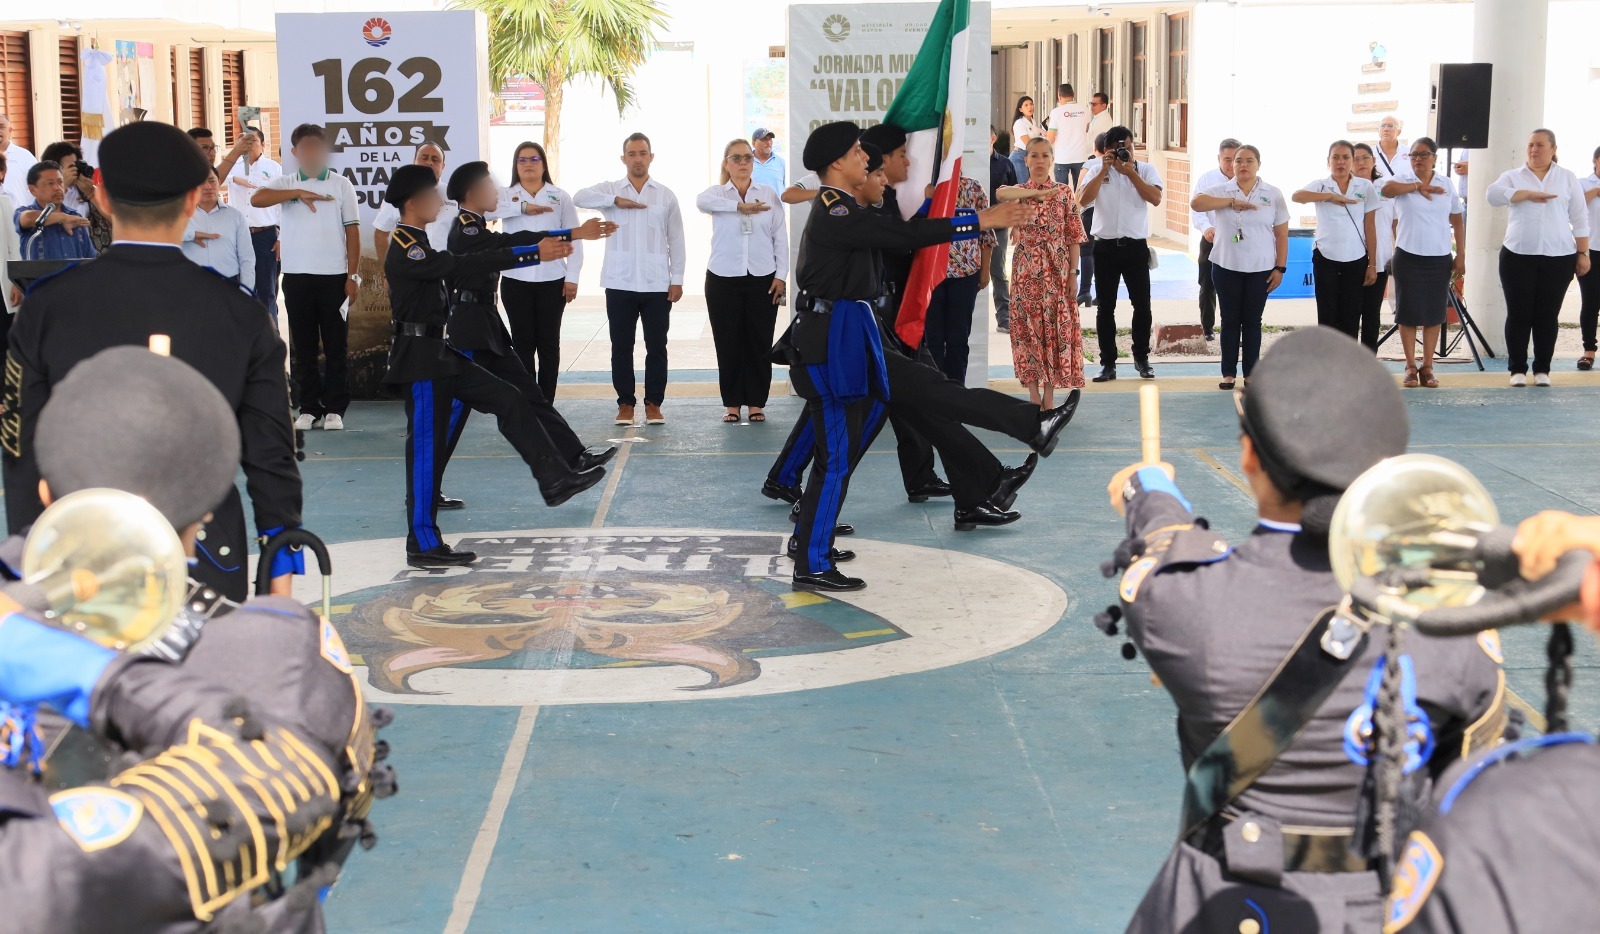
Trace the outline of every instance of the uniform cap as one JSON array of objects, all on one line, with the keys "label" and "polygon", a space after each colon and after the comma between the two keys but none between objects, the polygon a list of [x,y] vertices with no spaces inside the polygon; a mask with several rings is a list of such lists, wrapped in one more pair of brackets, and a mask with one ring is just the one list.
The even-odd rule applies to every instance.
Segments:
[{"label": "uniform cap", "polygon": [[438,180],[432,169],[426,166],[412,164],[396,169],[385,192],[385,201],[398,209],[403,209],[406,202],[420,192],[437,187]]},{"label": "uniform cap", "polygon": [[107,134],[100,144],[97,157],[100,181],[111,200],[130,205],[151,205],[173,200],[201,186],[211,174],[211,167],[194,139],[173,125],[152,121],[141,121],[126,125]]},{"label": "uniform cap", "polygon": [[805,143],[802,158],[803,165],[809,171],[822,172],[834,162],[846,155],[861,137],[862,133],[856,124],[846,121],[826,123],[813,131]]},{"label": "uniform cap", "polygon": [[460,203],[474,184],[480,180],[490,175],[488,164],[482,161],[475,161],[463,164],[452,172],[447,185],[446,195],[449,200]]},{"label": "uniform cap", "polygon": [[905,130],[892,124],[880,123],[862,132],[862,140],[877,145],[884,154],[890,153],[906,145],[907,139],[907,134]]},{"label": "uniform cap", "polygon": [[868,158],[867,167],[868,175],[882,168],[883,162],[883,152],[875,145],[869,142],[863,142],[861,145]]},{"label": "uniform cap", "polygon": [[149,501],[179,530],[199,521],[221,503],[233,486],[240,459],[240,436],[235,412],[213,384],[187,363],[134,346],[108,348],[76,365],[53,390],[37,421],[34,445],[39,470],[55,498],[88,488],[111,488],[135,494]]}]

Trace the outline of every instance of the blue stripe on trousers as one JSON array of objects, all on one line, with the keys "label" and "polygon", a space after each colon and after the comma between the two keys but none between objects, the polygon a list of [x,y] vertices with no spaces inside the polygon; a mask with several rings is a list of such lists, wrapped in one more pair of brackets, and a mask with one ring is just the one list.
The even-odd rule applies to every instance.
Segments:
[{"label": "blue stripe on trousers", "polygon": [[812,455],[815,442],[815,432],[813,423],[808,417],[798,434],[781,469],[778,479],[779,483],[791,486],[800,486],[802,481],[802,470]]},{"label": "blue stripe on trousers", "polygon": [[[821,476],[823,488],[820,492],[810,540],[807,544],[809,567],[815,571],[831,569],[833,565],[830,557],[834,530],[842,503],[842,485],[850,470],[850,451],[845,405],[832,398],[825,398],[817,402],[823,420],[828,452],[826,467]],[[829,385],[823,367],[811,365],[810,370],[814,385],[821,386]]]},{"label": "blue stripe on trousers", "polygon": [[413,400],[412,426],[408,438],[413,453],[411,530],[420,551],[427,551],[442,544],[434,524],[432,511],[435,496],[434,481],[435,438],[434,433],[434,388],[432,380],[414,382],[412,386]]}]

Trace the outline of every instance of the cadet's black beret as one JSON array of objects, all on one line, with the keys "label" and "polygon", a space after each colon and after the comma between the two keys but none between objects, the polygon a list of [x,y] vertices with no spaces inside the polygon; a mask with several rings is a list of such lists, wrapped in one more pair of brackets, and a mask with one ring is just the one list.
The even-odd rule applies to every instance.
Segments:
[{"label": "cadet's black beret", "polygon": [[890,153],[904,146],[907,141],[907,132],[894,124],[880,123],[863,131],[862,140],[877,146],[885,154]]},{"label": "cadet's black beret", "polygon": [[412,164],[401,167],[394,172],[385,193],[385,201],[401,210],[407,201],[420,192],[437,187],[438,180],[431,168],[425,166]]},{"label": "cadet's black beret", "polygon": [[846,121],[827,123],[819,127],[807,138],[803,151],[802,163],[808,171],[821,172],[848,153],[861,136],[861,131],[856,124]]},{"label": "cadet's black beret", "polygon": [[883,166],[883,152],[875,145],[869,142],[863,142],[861,145],[868,158],[867,167],[867,171],[869,174],[878,170]]},{"label": "cadet's black beret", "polygon": [[462,165],[452,172],[447,185],[447,198],[459,204],[465,197],[470,188],[481,179],[490,176],[488,164],[482,161],[474,161]]},{"label": "cadet's black beret", "polygon": [[34,448],[40,472],[55,498],[87,488],[109,488],[137,494],[152,504],[179,530],[199,520],[216,507],[233,487],[241,450],[236,414],[213,384],[185,362],[134,346],[108,348],[76,365],[53,390],[37,421]]},{"label": "cadet's black beret", "polygon": [[211,174],[211,167],[191,136],[172,125],[153,121],[141,121],[126,125],[107,134],[100,144],[98,160],[102,183],[110,200],[131,205],[148,205],[162,203],[182,196],[202,185]]},{"label": "cadet's black beret", "polygon": [[1286,494],[1299,496],[1310,486],[1342,491],[1362,473],[1385,458],[1404,453],[1409,439],[1409,422],[1405,404],[1392,376],[1365,346],[1328,326],[1298,330],[1274,343],[1249,378],[1240,422],[1257,447],[1270,480]]}]

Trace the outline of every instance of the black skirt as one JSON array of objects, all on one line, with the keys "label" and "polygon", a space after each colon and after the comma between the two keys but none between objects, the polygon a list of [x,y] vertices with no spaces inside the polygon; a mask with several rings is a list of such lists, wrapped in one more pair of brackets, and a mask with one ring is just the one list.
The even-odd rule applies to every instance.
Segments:
[{"label": "black skirt", "polygon": [[1416,327],[1430,327],[1444,324],[1447,316],[1448,294],[1454,258],[1449,254],[1435,256],[1412,254],[1396,248],[1392,265],[1392,273],[1395,286],[1395,322],[1400,325]]}]

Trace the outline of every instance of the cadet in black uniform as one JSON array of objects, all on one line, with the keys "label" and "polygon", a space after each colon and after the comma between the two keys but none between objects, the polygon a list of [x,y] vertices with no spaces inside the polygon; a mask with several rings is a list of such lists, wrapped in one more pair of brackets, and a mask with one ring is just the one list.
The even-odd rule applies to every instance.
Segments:
[{"label": "cadet in black uniform", "polygon": [[[1256,496],[1260,519],[1248,540],[1232,548],[1199,521],[1173,481],[1171,465],[1136,464],[1118,473],[1109,487],[1114,507],[1126,513],[1128,537],[1112,566],[1126,568],[1119,591],[1129,634],[1177,705],[1180,752],[1188,774],[1181,837],[1129,925],[1130,932],[1372,932],[1381,928],[1380,880],[1371,862],[1353,854],[1372,704],[1368,683],[1384,652],[1386,629],[1355,643],[1324,642],[1344,595],[1330,568],[1326,533],[1340,493],[1365,469],[1405,450],[1409,429],[1405,406],[1391,374],[1355,341],[1327,327],[1300,330],[1273,345],[1240,398],[1242,469]],[[1497,743],[1505,725],[1498,643],[1413,637],[1405,643],[1415,678],[1405,705],[1411,716],[1413,781],[1433,775],[1468,748]],[[1112,632],[1118,613],[1114,607],[1098,621]]]},{"label": "cadet in black uniform", "polygon": [[423,227],[434,220],[443,202],[431,170],[421,166],[405,166],[394,172],[385,198],[401,212],[401,224],[393,233],[385,263],[395,330],[385,383],[402,388],[408,415],[407,468],[408,563],[416,567],[462,566],[476,560],[475,553],[454,550],[442,541],[436,521],[438,492],[454,402],[495,415],[502,433],[532,470],[547,505],[555,506],[602,481],[605,468],[598,466],[576,471],[560,454],[533,409],[515,387],[495,377],[444,341],[448,310],[445,279],[537,263],[541,252],[562,257],[571,251],[570,243],[549,237],[536,245],[513,247],[460,256],[436,251],[429,244]]},{"label": "cadet in black uniform", "polygon": [[[451,305],[447,339],[450,345],[491,374],[513,385],[534,409],[544,429],[566,462],[579,472],[607,463],[616,452],[615,445],[590,453],[544,393],[513,350],[510,337],[494,300],[498,289],[499,269],[454,275],[449,282]],[[535,244],[548,237],[571,240],[602,238],[616,229],[617,224],[593,218],[573,230],[529,231],[507,234],[489,230],[485,215],[494,209],[499,195],[485,162],[477,161],[458,167],[448,180],[447,197],[461,208],[448,236],[449,253],[461,255]],[[452,432],[443,458],[448,462],[464,429],[468,414],[457,399],[452,405]]]},{"label": "cadet in black uniform", "polygon": [[[101,145],[100,168],[103,184],[95,190],[103,211],[112,216],[117,241],[97,259],[35,283],[11,330],[0,444],[4,450],[8,527],[14,532],[27,528],[41,511],[33,438],[35,421],[55,386],[77,363],[106,348],[121,345],[147,346],[151,334],[170,335],[172,354],[200,371],[218,388],[234,410],[243,442],[240,458],[259,534],[265,537],[301,524],[302,493],[289,412],[284,343],[247,290],[186,259],[178,245],[210,169],[191,137],[169,125],[148,121],[128,125],[107,135]],[[232,491],[207,526],[194,576],[233,600],[246,598],[248,549],[242,502]],[[274,565],[274,593],[288,594],[291,574],[303,571],[303,558],[285,551]]]}]

